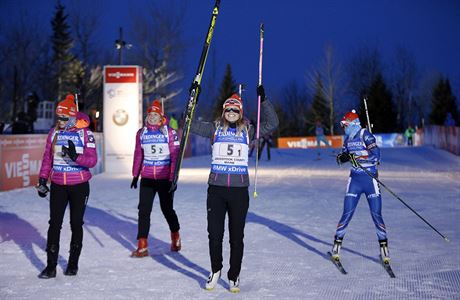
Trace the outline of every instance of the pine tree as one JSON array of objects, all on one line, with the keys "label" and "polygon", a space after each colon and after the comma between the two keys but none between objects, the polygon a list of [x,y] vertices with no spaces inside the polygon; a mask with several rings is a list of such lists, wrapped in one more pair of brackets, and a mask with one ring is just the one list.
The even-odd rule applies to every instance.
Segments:
[{"label": "pine tree", "polygon": [[448,113],[450,112],[457,125],[459,121],[459,115],[455,97],[452,92],[450,83],[449,79],[441,77],[438,82],[433,88],[432,95],[432,110],[430,114],[430,120],[431,124],[438,125],[443,125]]},{"label": "pine tree", "polygon": [[[369,115],[372,126],[372,132],[377,133],[390,133],[396,131],[396,115],[392,99],[392,95],[385,84],[383,76],[379,73],[370,86],[367,103]],[[360,120],[362,125],[366,124],[367,126],[366,114],[363,101],[361,102],[360,109]]]},{"label": "pine tree", "polygon": [[56,12],[51,22],[53,33],[51,38],[53,53],[53,64],[56,93],[55,95],[56,99],[62,99],[66,93],[73,93],[76,89],[79,82],[83,77],[83,68],[81,62],[79,62],[71,52],[73,45],[73,40],[70,35],[70,27],[67,22],[68,15],[65,14],[63,6],[59,1],[56,6]]},{"label": "pine tree", "polygon": [[278,115],[279,119],[284,121],[280,123],[280,131],[287,136],[304,136],[308,130],[308,125],[312,125],[314,121],[313,117],[311,117],[311,107],[306,90],[298,85],[296,81],[290,81],[282,90],[281,94],[282,96],[279,107],[284,113]]},{"label": "pine tree", "polygon": [[311,109],[309,115],[309,123],[315,124],[319,120],[323,125],[328,123],[330,113],[330,109],[324,94],[324,90],[323,83],[319,74],[318,74],[316,78],[315,87],[315,91],[312,102]]},{"label": "pine tree", "polygon": [[232,94],[236,92],[236,85],[232,75],[231,66],[227,64],[223,80],[220,87],[219,91],[219,95],[217,99],[213,114],[214,119],[218,119],[221,116],[222,112],[222,107],[225,100],[229,98]]}]

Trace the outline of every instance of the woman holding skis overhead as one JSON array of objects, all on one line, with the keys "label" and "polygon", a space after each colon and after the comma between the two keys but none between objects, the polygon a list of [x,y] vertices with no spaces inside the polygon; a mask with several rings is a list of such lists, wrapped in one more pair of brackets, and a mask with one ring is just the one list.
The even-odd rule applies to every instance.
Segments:
[{"label": "woman holding skis overhead", "polygon": [[[207,225],[211,263],[211,272],[205,288],[212,291],[221,275],[222,266],[222,249],[225,223],[225,216],[228,212],[230,240],[230,268],[227,274],[231,292],[239,292],[239,277],[243,255],[244,244],[243,240],[246,217],[249,206],[249,197],[248,188],[249,184],[248,165],[248,146],[254,135],[254,128],[243,116],[243,102],[238,94],[233,94],[224,102],[222,116],[217,122],[205,122],[193,120],[190,131],[198,135],[211,138],[212,142],[212,159],[211,170],[208,181],[207,204]],[[275,111],[271,103],[265,99],[264,87],[260,85],[257,89],[257,94],[261,97],[262,119],[260,126],[260,135],[268,134],[277,128],[279,122]]]},{"label": "woman holding skis overhead", "polygon": [[[37,187],[39,197],[45,197],[50,191],[50,215],[46,249],[47,255],[47,267],[39,274],[39,278],[51,278],[56,277],[56,268],[59,250],[60,233],[67,203],[70,207],[70,225],[72,233],[70,247],[70,253],[67,268],[64,274],[72,276],[77,274],[79,257],[82,249],[83,229],[83,218],[90,191],[89,181],[92,176],[89,169],[97,164],[97,155],[94,135],[88,128],[90,121],[88,116],[78,111],[72,95],[68,95],[64,101],[59,102],[56,109],[57,119],[57,126],[51,129],[48,135]],[[49,176],[51,180],[50,190],[47,186]]]}]

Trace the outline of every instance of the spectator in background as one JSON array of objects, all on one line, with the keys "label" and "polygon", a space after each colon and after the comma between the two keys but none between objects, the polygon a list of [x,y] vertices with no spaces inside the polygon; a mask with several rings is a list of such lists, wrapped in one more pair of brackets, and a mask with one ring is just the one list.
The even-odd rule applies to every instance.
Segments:
[{"label": "spectator in background", "polygon": [[324,142],[327,147],[330,147],[328,140],[326,138],[323,126],[320,120],[317,120],[315,124],[315,132],[317,144],[317,148],[320,148],[321,144],[320,145],[321,141]]},{"label": "spectator in background", "polygon": [[92,114],[90,114],[88,115],[90,119],[90,123],[88,128],[93,132],[97,131],[96,130],[96,124],[97,124],[95,119]]},{"label": "spectator in background", "polygon": [[25,112],[19,112],[13,124],[12,125],[12,134],[26,134],[31,133],[30,123],[29,122],[27,118],[27,116]]},{"label": "spectator in background", "polygon": [[317,159],[321,159],[319,150],[321,146],[321,140],[324,144],[325,142],[326,147],[331,147],[331,146],[326,138],[323,126],[321,122],[322,121],[318,119],[315,124],[315,133],[317,144],[318,153],[317,154]]},{"label": "spectator in background", "polygon": [[444,124],[444,126],[454,126],[456,125],[451,113],[449,112],[448,111]]},{"label": "spectator in background", "polygon": [[415,133],[415,129],[410,125],[409,125],[404,134],[407,140],[407,145],[409,146],[413,146],[413,137]]},{"label": "spectator in background", "polygon": [[180,117],[178,121],[178,126],[179,128],[183,128],[184,126],[184,113],[181,113]]},{"label": "spectator in background", "polygon": [[173,129],[177,131],[179,127],[179,125],[177,119],[175,118],[175,114],[172,114],[172,115],[169,121],[169,126]]},{"label": "spectator in background", "polygon": [[414,136],[414,144],[415,146],[419,146],[423,144],[423,128],[420,126],[416,126],[415,128],[416,132]]},{"label": "spectator in background", "polygon": [[271,134],[267,134],[261,137],[260,145],[260,149],[258,155],[258,159],[260,159],[261,155],[266,144],[267,146],[267,158],[269,162],[271,158],[270,151],[270,147],[272,147],[272,136]]},{"label": "spectator in background", "polygon": [[[255,137],[251,140],[250,144],[249,148],[250,147],[249,157],[252,157],[253,152],[257,143],[256,137],[254,136]],[[250,119],[249,122],[250,126],[253,126],[255,129],[256,132],[256,122],[254,120]]]}]

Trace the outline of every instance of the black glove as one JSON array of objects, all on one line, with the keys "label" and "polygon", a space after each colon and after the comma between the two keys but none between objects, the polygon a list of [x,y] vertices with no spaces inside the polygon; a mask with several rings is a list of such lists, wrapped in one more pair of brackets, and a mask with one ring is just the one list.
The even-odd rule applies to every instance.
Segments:
[{"label": "black glove", "polygon": [[77,160],[78,156],[78,155],[76,152],[76,150],[75,145],[72,140],[68,140],[68,147],[64,146],[62,146],[62,150],[63,154],[69,156],[70,159],[75,162]]},{"label": "black glove", "polygon": [[132,190],[132,188],[137,189],[137,184],[139,177],[140,176],[135,176],[137,177],[133,177],[130,187]]},{"label": "black glove", "polygon": [[49,188],[47,186],[47,179],[43,178],[39,178],[39,182],[36,186],[37,192],[38,190],[38,195],[43,198],[46,197],[48,192],[49,192]]},{"label": "black glove", "polygon": [[261,102],[264,102],[266,98],[265,97],[265,93],[263,85],[259,85],[257,88],[257,96],[260,96],[261,100]]},{"label": "black glove", "polygon": [[349,153],[345,152],[341,152],[343,153],[339,153],[336,158],[337,164],[339,164],[339,165],[344,163],[350,161],[350,157]]}]

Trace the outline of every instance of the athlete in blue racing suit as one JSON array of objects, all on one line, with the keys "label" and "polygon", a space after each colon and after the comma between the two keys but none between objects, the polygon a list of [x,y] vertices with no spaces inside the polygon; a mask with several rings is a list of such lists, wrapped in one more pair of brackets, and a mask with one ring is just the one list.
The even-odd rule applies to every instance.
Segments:
[{"label": "athlete in blue racing suit", "polygon": [[381,214],[382,202],[379,186],[376,180],[367,174],[363,169],[364,168],[371,173],[374,177],[378,177],[378,172],[376,167],[380,160],[380,150],[377,145],[375,136],[366,129],[361,127],[358,115],[354,111],[346,113],[341,122],[345,132],[345,139],[341,153],[337,157],[337,162],[340,164],[350,161],[352,165],[348,182],[344,203],[343,213],[337,227],[332,254],[333,258],[338,260],[343,238],[347,227],[352,218],[362,193],[366,195],[372,217],[375,227],[380,246],[381,254],[383,260],[388,262],[389,258],[387,237],[385,225]]}]

